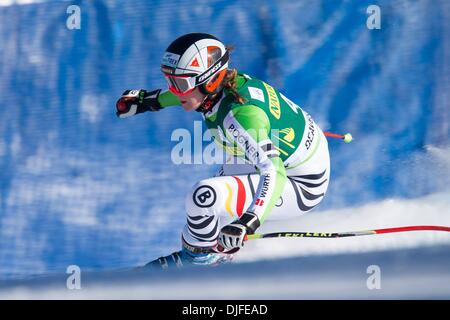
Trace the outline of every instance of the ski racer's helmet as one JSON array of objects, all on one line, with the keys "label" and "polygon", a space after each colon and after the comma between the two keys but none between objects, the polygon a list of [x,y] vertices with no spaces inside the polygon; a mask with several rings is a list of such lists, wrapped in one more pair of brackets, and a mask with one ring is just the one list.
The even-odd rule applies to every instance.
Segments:
[{"label": "ski racer's helmet", "polygon": [[178,38],[170,44],[163,56],[161,64],[161,70],[164,74],[169,86],[169,90],[176,95],[181,96],[188,94],[198,87],[202,93],[208,96],[219,92],[223,87],[223,83],[227,70],[229,58],[229,53],[222,42],[214,36],[204,33],[189,33]]}]

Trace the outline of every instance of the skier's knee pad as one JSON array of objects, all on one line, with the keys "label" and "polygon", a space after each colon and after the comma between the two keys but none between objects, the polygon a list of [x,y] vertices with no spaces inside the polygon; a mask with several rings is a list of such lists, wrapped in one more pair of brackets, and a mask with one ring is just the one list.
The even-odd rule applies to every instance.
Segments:
[{"label": "skier's knee pad", "polygon": [[224,210],[224,205],[225,201],[224,197],[225,193],[223,189],[224,185],[222,177],[215,177],[213,178],[205,179],[198,182],[186,196],[185,201],[186,214],[191,217],[196,216],[208,216],[215,215]]}]

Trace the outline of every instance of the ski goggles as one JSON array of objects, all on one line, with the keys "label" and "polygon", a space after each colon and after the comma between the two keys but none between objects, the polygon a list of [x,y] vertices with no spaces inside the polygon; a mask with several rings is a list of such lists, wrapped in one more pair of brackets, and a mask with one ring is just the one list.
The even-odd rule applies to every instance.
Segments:
[{"label": "ski goggles", "polygon": [[178,96],[183,96],[188,94],[194,90],[196,86],[196,75],[193,76],[189,75],[169,75],[165,74],[165,77],[168,83],[169,89],[171,92]]}]

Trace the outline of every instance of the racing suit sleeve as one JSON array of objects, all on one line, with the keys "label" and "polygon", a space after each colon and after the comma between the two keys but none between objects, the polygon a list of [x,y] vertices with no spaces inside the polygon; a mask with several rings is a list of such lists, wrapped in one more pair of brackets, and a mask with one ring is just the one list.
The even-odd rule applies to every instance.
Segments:
[{"label": "racing suit sleeve", "polygon": [[256,106],[252,105],[244,105],[233,109],[224,117],[223,126],[227,139],[235,144],[244,152],[246,160],[255,166],[261,177],[253,201],[246,211],[258,215],[261,225],[273,209],[281,194],[287,179],[284,165],[278,151],[269,137],[270,129],[270,122],[265,112]]}]

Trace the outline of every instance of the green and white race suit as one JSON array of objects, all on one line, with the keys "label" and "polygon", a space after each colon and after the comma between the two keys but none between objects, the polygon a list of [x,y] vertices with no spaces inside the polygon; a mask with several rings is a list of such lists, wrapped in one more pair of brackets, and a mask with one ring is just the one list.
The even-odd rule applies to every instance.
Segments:
[{"label": "green and white race suit", "polygon": [[[239,74],[237,80],[237,91],[246,102],[242,104],[237,102],[232,94],[226,88],[220,100],[204,114],[204,120],[214,139],[230,156],[229,165],[224,165],[220,176],[215,177],[198,182],[186,198],[187,225],[183,231],[183,240],[193,247],[205,247],[214,246],[221,227],[238,218],[244,212],[253,212],[259,217],[261,224],[267,219],[271,220],[295,217],[311,210],[322,200],[327,190],[330,174],[330,164],[327,141],[321,130],[308,113],[267,83],[244,74]],[[159,101],[163,107],[179,104],[178,98],[168,91],[160,95]],[[246,165],[236,165],[236,158],[243,159]]]}]

